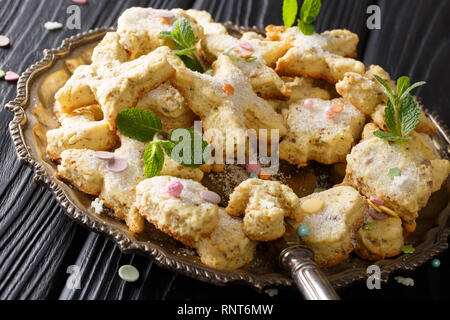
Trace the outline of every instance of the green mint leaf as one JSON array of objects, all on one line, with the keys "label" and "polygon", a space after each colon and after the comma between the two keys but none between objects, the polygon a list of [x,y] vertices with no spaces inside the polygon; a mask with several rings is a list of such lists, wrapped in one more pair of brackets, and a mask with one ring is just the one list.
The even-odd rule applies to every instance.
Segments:
[{"label": "green mint leaf", "polygon": [[397,92],[398,96],[402,96],[402,95],[406,90],[406,89],[410,87],[410,81],[409,77],[405,76],[401,77],[397,80]]},{"label": "green mint leaf", "polygon": [[190,47],[192,48],[187,48],[179,50],[173,50],[170,52],[174,53],[179,56],[188,55],[189,55],[196,51],[196,48],[194,47]]},{"label": "green mint leaf", "polygon": [[158,175],[161,171],[163,167],[164,163],[164,153],[158,143],[151,143],[146,149],[144,153],[144,160],[145,166],[144,171],[147,178],[150,178]]},{"label": "green mint leaf", "polygon": [[406,254],[411,254],[415,252],[415,248],[412,248],[414,247],[407,245],[409,246],[403,246],[401,247],[401,251]]},{"label": "green mint leaf", "polygon": [[169,140],[175,145],[171,148],[168,154],[173,160],[187,167],[196,168],[208,162],[210,154],[210,146],[201,136],[192,129],[181,128],[177,128],[171,131]]},{"label": "green mint leaf", "polygon": [[161,31],[160,34],[161,36],[169,39],[173,39],[172,33],[168,31]]},{"label": "green mint leaf", "polygon": [[395,111],[394,107],[391,101],[389,100],[387,105],[385,109],[385,120],[386,126],[391,134],[399,136],[398,135],[400,134],[397,132],[397,128]]},{"label": "green mint leaf", "polygon": [[298,5],[297,0],[284,0],[283,3],[283,8],[282,10],[283,14],[283,18],[284,24],[286,28],[290,28],[295,22],[295,19],[297,15],[298,9]]},{"label": "green mint leaf", "polygon": [[411,140],[411,137],[401,137],[394,135],[390,133],[384,132],[379,130],[374,132],[373,131],[373,135],[379,138],[390,141],[395,142],[402,142]]},{"label": "green mint leaf", "polygon": [[124,136],[143,142],[147,142],[152,140],[156,133],[160,132],[162,128],[161,120],[154,114],[146,110],[133,108],[123,110],[119,113],[116,119],[116,124],[118,129]]},{"label": "green mint leaf", "polygon": [[399,119],[401,126],[401,135],[404,136],[408,135],[412,131],[413,131],[418,124],[421,116],[418,102],[409,94],[403,101],[402,99],[399,109]]},{"label": "green mint leaf", "polygon": [[301,30],[304,35],[313,35],[315,31],[315,29],[314,25],[310,24],[308,24],[304,23],[299,20],[298,22],[298,26],[300,30]]},{"label": "green mint leaf", "polygon": [[396,99],[392,90],[389,86],[382,78],[377,75],[374,74],[374,78],[384,87],[387,93],[389,98],[392,102],[392,104],[396,105]]},{"label": "green mint leaf", "polygon": [[311,24],[317,17],[320,11],[321,7],[321,1],[319,0],[304,0],[304,1],[300,10],[300,20],[305,23],[307,24]]},{"label": "green mint leaf", "polygon": [[247,62],[251,62],[257,60],[257,57],[249,57],[251,58],[247,58],[246,61]]},{"label": "green mint leaf", "polygon": [[401,174],[401,170],[397,167],[393,167],[388,170],[388,176],[392,179],[396,176],[400,176]]},{"label": "green mint leaf", "polygon": [[189,48],[195,46],[196,38],[189,21],[185,18],[180,18],[175,24],[175,37],[184,47],[185,48]]},{"label": "green mint leaf", "polygon": [[414,89],[420,86],[422,86],[426,84],[426,82],[422,81],[420,82],[418,82],[412,85],[404,91],[402,95],[400,96],[400,100],[401,100],[405,99],[408,94]]},{"label": "green mint leaf", "polygon": [[180,56],[186,67],[192,70],[198,72],[203,73],[204,71],[202,67],[198,61],[195,57],[195,56],[190,57],[192,56],[182,55],[184,56]]},{"label": "green mint leaf", "polygon": [[375,225],[373,223],[369,222],[368,221],[365,225],[364,223],[363,230],[373,230],[375,229]]}]

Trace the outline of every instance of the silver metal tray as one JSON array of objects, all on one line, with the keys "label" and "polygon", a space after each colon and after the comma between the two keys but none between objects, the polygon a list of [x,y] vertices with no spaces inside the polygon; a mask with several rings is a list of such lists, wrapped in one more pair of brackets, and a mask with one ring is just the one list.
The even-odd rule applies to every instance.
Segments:
[{"label": "silver metal tray", "polygon": [[[7,104],[6,108],[14,113],[14,117],[9,126],[11,136],[19,159],[26,162],[34,168],[34,180],[42,182],[52,191],[57,200],[68,216],[80,224],[96,232],[101,233],[111,238],[123,252],[139,254],[153,258],[161,266],[200,280],[221,285],[233,283],[249,284],[260,290],[272,287],[294,285],[289,275],[283,272],[277,264],[278,253],[273,251],[270,244],[259,245],[254,261],[244,269],[233,271],[222,271],[213,269],[201,264],[194,252],[148,224],[143,234],[135,236],[130,233],[124,223],[107,214],[97,215],[90,206],[92,198],[55,177],[56,164],[47,158],[45,152],[45,141],[42,137],[42,127],[31,111],[41,102],[48,111],[52,112],[52,102],[42,98],[41,90],[51,90],[52,86],[61,87],[63,83],[57,84],[49,77],[56,71],[67,70],[64,61],[81,55],[95,46],[110,29],[96,29],[65,39],[59,48],[44,51],[44,58],[31,66],[22,74],[18,82],[16,98]],[[423,209],[417,222],[417,229],[406,241],[413,244],[416,249],[414,253],[376,262],[382,272],[381,280],[386,281],[391,273],[400,270],[411,270],[415,269],[448,247],[447,238],[450,233],[450,211],[449,198],[450,188],[448,181],[441,190],[432,195],[427,207]],[[347,286],[351,283],[367,278],[366,270],[373,262],[363,260],[352,254],[346,261],[334,267],[324,269],[332,284],[336,288]],[[439,128],[438,133],[431,138],[443,157],[449,158],[449,137],[447,129],[439,122],[437,115],[426,113]],[[251,30],[261,33],[257,28],[245,29],[227,22],[226,26],[231,34],[238,36],[241,32]],[[300,175],[309,175],[313,169],[309,168],[299,172]],[[323,166],[319,166],[313,170],[328,170]]]}]

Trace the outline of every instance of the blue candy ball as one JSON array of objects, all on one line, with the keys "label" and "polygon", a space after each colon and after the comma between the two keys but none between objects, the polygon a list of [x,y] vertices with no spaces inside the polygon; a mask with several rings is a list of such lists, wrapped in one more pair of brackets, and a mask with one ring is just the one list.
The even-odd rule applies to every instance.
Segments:
[{"label": "blue candy ball", "polygon": [[300,225],[297,229],[297,233],[299,237],[305,237],[309,234],[309,230],[308,230],[307,226],[303,225]]},{"label": "blue candy ball", "polygon": [[440,260],[438,259],[433,259],[431,262],[432,266],[435,268],[439,268],[440,266]]},{"label": "blue candy ball", "polygon": [[259,177],[258,174],[254,173],[252,173],[248,176],[251,178],[258,178]]}]

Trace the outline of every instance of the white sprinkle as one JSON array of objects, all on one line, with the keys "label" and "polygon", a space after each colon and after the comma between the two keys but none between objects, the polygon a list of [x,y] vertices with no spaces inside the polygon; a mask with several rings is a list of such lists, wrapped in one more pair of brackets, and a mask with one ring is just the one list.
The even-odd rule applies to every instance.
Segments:
[{"label": "white sprinkle", "polygon": [[277,295],[278,295],[278,289],[268,289],[264,291],[265,293],[271,297],[273,297]]},{"label": "white sprinkle", "polygon": [[406,278],[399,276],[398,276],[394,278],[398,283],[403,285],[406,286],[414,286],[414,280],[411,278]]},{"label": "white sprinkle", "polygon": [[267,209],[273,208],[275,205],[274,203],[263,199],[260,199],[259,202],[260,206]]},{"label": "white sprinkle", "polygon": [[96,214],[101,214],[103,211],[103,207],[104,201],[98,198],[96,198],[93,202],[92,200],[91,207],[95,209],[94,210]]},{"label": "white sprinkle", "polygon": [[49,21],[45,23],[44,26],[47,30],[54,30],[61,29],[63,26],[63,24],[58,22]]}]

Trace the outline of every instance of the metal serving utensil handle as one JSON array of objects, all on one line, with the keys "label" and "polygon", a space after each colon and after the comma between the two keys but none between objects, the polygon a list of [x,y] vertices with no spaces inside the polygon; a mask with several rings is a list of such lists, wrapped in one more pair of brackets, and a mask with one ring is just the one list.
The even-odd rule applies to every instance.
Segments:
[{"label": "metal serving utensil handle", "polygon": [[288,247],[280,253],[280,262],[283,267],[289,270],[294,281],[306,300],[341,300],[337,294],[326,277],[322,272],[320,268],[313,260],[313,255],[312,251],[305,247],[301,246]]}]

